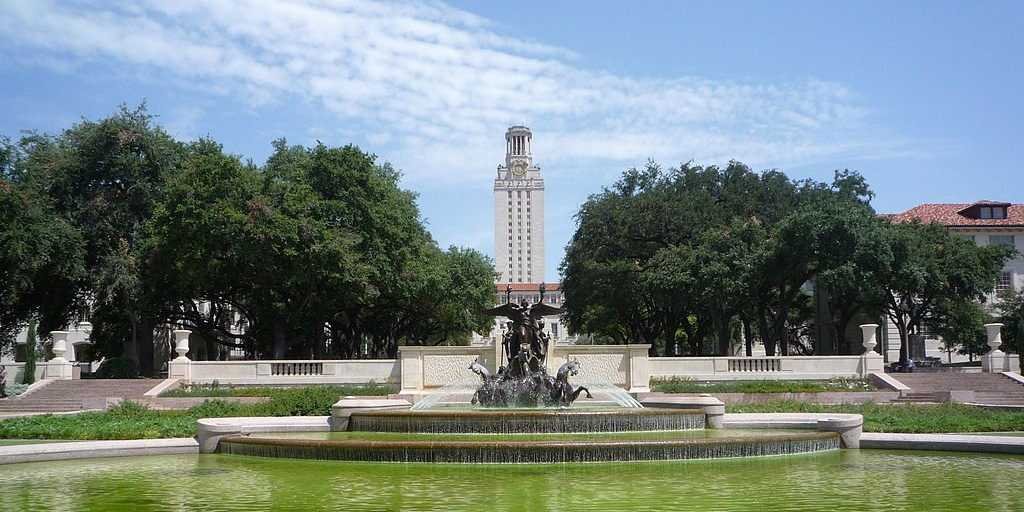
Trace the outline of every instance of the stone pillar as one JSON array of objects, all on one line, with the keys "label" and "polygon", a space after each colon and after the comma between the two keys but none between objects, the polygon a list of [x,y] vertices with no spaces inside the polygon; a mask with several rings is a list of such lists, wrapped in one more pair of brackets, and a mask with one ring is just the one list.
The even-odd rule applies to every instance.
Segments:
[{"label": "stone pillar", "polygon": [[168,377],[180,379],[185,383],[191,383],[191,362],[187,355],[189,348],[189,342],[190,330],[174,330],[173,333],[175,341],[175,351],[179,356],[170,362],[169,367]]},{"label": "stone pillar", "polygon": [[884,361],[883,357],[877,352],[874,349],[877,344],[877,334],[878,324],[861,324],[860,327],[862,331],[862,344],[864,351],[861,356],[860,365],[860,375],[864,378],[874,372],[879,372],[883,371]]},{"label": "stone pillar", "polygon": [[399,354],[401,394],[417,394],[422,393],[424,388],[423,381],[423,364],[422,351],[417,349],[417,347],[399,347]]},{"label": "stone pillar", "polygon": [[69,333],[66,331],[51,331],[50,335],[53,341],[52,350],[54,357],[46,363],[46,367],[44,373],[44,378],[48,379],[69,380],[73,378],[73,371],[72,364],[65,357],[67,350],[67,338]]},{"label": "stone pillar", "polygon": [[999,349],[1002,343],[1001,334],[1001,329],[1004,324],[998,323],[985,324],[987,339],[987,343],[991,350],[982,357],[982,362],[983,372],[990,373],[994,373],[1006,371],[1005,364],[1006,358],[1006,354]]},{"label": "stone pillar", "polygon": [[628,393],[650,393],[650,387],[649,389],[650,374],[648,352],[651,345],[643,344],[627,345],[628,366],[629,370],[627,388]]}]

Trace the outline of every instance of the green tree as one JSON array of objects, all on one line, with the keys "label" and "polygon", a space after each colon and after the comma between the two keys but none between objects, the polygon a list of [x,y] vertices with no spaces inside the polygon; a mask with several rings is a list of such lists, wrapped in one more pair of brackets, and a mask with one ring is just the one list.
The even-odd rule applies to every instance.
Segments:
[{"label": "green tree", "polygon": [[958,301],[982,301],[993,288],[1000,269],[1013,252],[1002,246],[978,246],[968,240],[952,235],[942,225],[907,222],[886,225],[886,242],[893,256],[890,262],[875,273],[875,279],[885,291],[885,313],[896,327],[900,337],[900,365],[908,365],[908,336],[919,332],[924,321],[941,319],[943,305]]},{"label": "green tree", "polygon": [[70,321],[82,307],[82,287],[85,275],[83,261],[83,239],[79,231],[55,212],[48,197],[24,183],[16,183],[0,178],[0,349],[10,346],[18,332],[32,321],[37,321],[39,329],[45,332],[60,329]]},{"label": "green tree", "polygon": [[35,382],[35,378],[37,357],[37,345],[36,322],[30,321],[26,336],[25,349],[25,360],[23,380],[22,383],[30,385]]},{"label": "green tree", "polygon": [[179,174],[172,177],[148,227],[148,268],[154,276],[154,302],[162,303],[170,320],[192,327],[207,342],[245,350],[256,357],[393,357],[401,343],[440,343],[468,339],[469,332],[489,328],[489,321],[479,313],[494,301],[492,264],[476,251],[453,248],[442,252],[422,225],[413,194],[398,187],[399,173],[352,146],[340,148],[289,146],[283,141],[274,142],[275,152],[263,168],[245,164],[210,141],[199,141],[190,147]]},{"label": "green tree", "polygon": [[1000,322],[1004,324],[1003,333],[1005,351],[1017,354],[1020,368],[1024,368],[1024,291],[1016,293],[1005,293],[996,305],[996,310],[999,316]]},{"label": "green tree", "polygon": [[956,299],[941,302],[936,308],[934,316],[925,320],[935,334],[939,335],[943,341],[943,346],[949,355],[954,349],[962,354],[970,356],[971,360],[987,351],[986,335],[983,325],[991,321],[989,316],[978,302],[970,300]]},{"label": "green tree", "polygon": [[183,146],[154,124],[144,105],[132,110],[123,107],[114,115],[98,121],[83,120],[56,136],[34,134],[24,137],[20,143],[25,154],[22,170],[24,182],[49,196],[57,213],[78,231],[84,244],[84,266],[88,280],[84,287],[91,310],[94,327],[92,337],[98,354],[110,357],[122,355],[140,364],[144,374],[153,372],[152,333],[159,320],[155,308],[144,300],[147,280],[142,264],[146,257],[141,248],[143,228],[157,199],[163,195],[165,178],[175,171],[183,154]]}]

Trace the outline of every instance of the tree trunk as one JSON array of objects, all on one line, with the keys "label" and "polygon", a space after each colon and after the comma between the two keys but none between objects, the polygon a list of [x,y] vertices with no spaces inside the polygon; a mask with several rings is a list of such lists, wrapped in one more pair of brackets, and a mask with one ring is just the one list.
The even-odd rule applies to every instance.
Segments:
[{"label": "tree trunk", "polygon": [[748,357],[752,357],[752,350],[753,338],[752,327],[750,323],[749,319],[743,318],[742,323],[744,338],[745,355]]},{"label": "tree trunk", "polygon": [[776,346],[774,339],[769,330],[768,321],[766,316],[766,312],[762,310],[758,315],[758,326],[760,333],[762,342],[765,348],[766,356],[775,356]]},{"label": "tree trunk", "polygon": [[287,354],[287,334],[284,322],[281,318],[275,317],[272,322],[272,359],[284,359]]},{"label": "tree trunk", "polygon": [[137,324],[133,319],[129,321],[130,329],[129,337],[126,341],[125,345],[123,346],[122,357],[132,361],[133,361],[138,368],[139,360],[137,346],[137,338],[136,334]]},{"label": "tree trunk", "polygon": [[155,376],[154,353],[154,336],[155,322],[149,319],[145,319],[139,323],[136,329],[136,341],[140,375],[150,377]]},{"label": "tree trunk", "polygon": [[895,321],[896,326],[900,337],[900,349],[899,362],[900,366],[905,368],[908,364],[909,360],[908,329],[906,320],[901,314]]},{"label": "tree trunk", "polygon": [[730,356],[729,351],[731,343],[731,333],[729,327],[729,323],[730,317],[720,313],[716,320],[716,326],[718,346],[718,354],[722,356]]}]

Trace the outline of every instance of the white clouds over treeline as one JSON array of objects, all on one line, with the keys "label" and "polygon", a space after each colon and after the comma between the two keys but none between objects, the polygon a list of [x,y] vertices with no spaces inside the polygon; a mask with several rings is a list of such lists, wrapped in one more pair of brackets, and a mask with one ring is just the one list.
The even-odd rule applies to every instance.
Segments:
[{"label": "white clouds over treeline", "polygon": [[390,158],[415,180],[419,172],[461,178],[498,162],[503,128],[510,122],[525,122],[534,127],[547,164],[588,159],[634,163],[651,157],[672,164],[682,160],[719,161],[733,157],[755,165],[789,165],[850,155],[869,157],[900,151],[900,145],[867,126],[871,111],[844,85],[819,80],[796,80],[786,83],[747,83],[691,77],[635,78],[582,67],[568,50],[509,36],[479,16],[438,3],[403,3],[364,1],[149,1],[120,5],[105,1],[50,2],[38,0],[0,4],[0,42],[40,54],[40,58],[78,60],[101,59],[128,66],[152,67],[187,81],[204,83],[212,95],[232,95],[258,106],[296,94],[337,116],[339,122],[365,126],[367,139],[388,145]]}]

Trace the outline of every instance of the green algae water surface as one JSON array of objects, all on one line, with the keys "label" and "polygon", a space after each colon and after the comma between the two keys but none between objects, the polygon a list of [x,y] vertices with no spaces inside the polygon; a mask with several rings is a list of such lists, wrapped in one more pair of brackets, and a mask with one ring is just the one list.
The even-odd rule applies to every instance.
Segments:
[{"label": "green algae water surface", "polygon": [[203,511],[324,510],[369,511],[399,510],[480,511],[755,511],[1019,511],[1024,510],[1024,457],[949,453],[841,450],[822,454],[670,463],[485,466],[481,465],[361,464],[219,455],[138,457],[35,463],[0,466],[0,511]]}]

